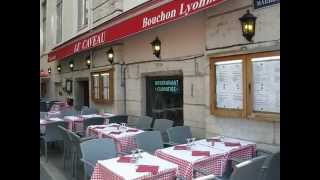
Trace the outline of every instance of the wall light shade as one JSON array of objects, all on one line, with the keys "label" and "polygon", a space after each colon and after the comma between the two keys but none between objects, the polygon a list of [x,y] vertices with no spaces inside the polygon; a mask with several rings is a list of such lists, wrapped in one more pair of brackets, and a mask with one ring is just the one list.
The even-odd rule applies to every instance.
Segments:
[{"label": "wall light shade", "polygon": [[247,10],[246,14],[245,14],[240,18],[239,19],[241,23],[243,36],[249,41],[251,42],[252,41],[252,37],[255,35],[255,26],[256,20],[257,18],[253,15],[251,14],[249,10]]},{"label": "wall light shade", "polygon": [[60,72],[61,72],[62,69],[60,64],[58,64],[57,67],[57,71]]},{"label": "wall light shade", "polygon": [[86,64],[88,67],[89,69],[91,65],[91,61],[90,56],[87,56],[86,60]]},{"label": "wall light shade", "polygon": [[153,51],[153,54],[158,58],[160,58],[161,48],[161,42],[157,36],[156,39],[153,41],[151,43]]},{"label": "wall light shade", "polygon": [[48,73],[51,74],[51,67],[48,68]]},{"label": "wall light shade", "polygon": [[74,68],[74,62],[72,61],[69,62],[69,67],[72,72]]},{"label": "wall light shade", "polygon": [[107,60],[108,60],[110,64],[113,64],[114,58],[114,52],[112,46],[107,52]]}]

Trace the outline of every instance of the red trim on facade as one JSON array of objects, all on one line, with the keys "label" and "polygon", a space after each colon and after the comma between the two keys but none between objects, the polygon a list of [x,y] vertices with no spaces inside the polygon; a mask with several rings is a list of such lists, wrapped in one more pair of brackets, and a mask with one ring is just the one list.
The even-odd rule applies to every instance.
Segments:
[{"label": "red trim on facade", "polygon": [[96,47],[119,40],[156,27],[166,24],[191,15],[215,6],[227,0],[175,0],[148,11],[119,23],[112,26],[104,29],[78,41],[69,44],[63,47],[57,49],[49,53],[48,57],[48,61],[61,60],[74,54],[88,50],[92,48]]}]

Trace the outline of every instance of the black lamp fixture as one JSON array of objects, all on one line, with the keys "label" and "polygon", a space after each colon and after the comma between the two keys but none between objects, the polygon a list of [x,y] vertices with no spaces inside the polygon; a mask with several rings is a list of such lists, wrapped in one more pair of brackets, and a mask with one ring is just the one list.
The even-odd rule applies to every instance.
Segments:
[{"label": "black lamp fixture", "polygon": [[48,73],[51,74],[51,67],[48,68]]},{"label": "black lamp fixture", "polygon": [[88,70],[89,69],[91,65],[91,61],[90,56],[87,56],[86,59],[86,65],[88,66]]},{"label": "black lamp fixture", "polygon": [[61,65],[59,63],[57,66],[57,70],[60,74],[62,67],[61,69]]},{"label": "black lamp fixture", "polygon": [[110,64],[113,64],[114,58],[114,52],[112,46],[107,52],[107,58]]},{"label": "black lamp fixture", "polygon": [[257,18],[252,14],[251,14],[249,10],[247,10],[246,14],[245,14],[240,18],[239,19],[241,22],[242,29],[243,35],[247,40],[251,42],[252,40],[252,38],[255,34],[255,26],[256,20]]},{"label": "black lamp fixture", "polygon": [[161,42],[157,36],[156,39],[153,41],[151,43],[153,50],[153,54],[158,58],[160,58],[161,46]]},{"label": "black lamp fixture", "polygon": [[72,72],[74,68],[74,62],[72,61],[69,62],[69,67]]}]

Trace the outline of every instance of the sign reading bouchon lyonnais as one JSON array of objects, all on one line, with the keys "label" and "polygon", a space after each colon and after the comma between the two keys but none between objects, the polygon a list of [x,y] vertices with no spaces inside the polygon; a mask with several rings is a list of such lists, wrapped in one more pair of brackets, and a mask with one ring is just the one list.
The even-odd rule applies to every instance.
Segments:
[{"label": "sign reading bouchon lyonnais", "polygon": [[104,29],[87,37],[67,44],[57,48],[50,52],[48,56],[48,61],[60,60],[72,55],[104,44],[113,42],[149,29],[177,20],[181,18],[186,17],[219,4],[227,0],[173,0],[154,9],[148,11],[136,16]]},{"label": "sign reading bouchon lyonnais", "polygon": [[254,0],[254,8],[257,9],[262,8],[276,4],[280,3],[280,0]]}]

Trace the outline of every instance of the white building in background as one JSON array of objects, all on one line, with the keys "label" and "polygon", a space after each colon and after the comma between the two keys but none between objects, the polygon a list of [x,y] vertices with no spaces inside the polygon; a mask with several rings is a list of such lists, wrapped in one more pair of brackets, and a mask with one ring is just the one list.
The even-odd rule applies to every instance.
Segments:
[{"label": "white building in background", "polygon": [[[182,124],[190,126],[194,135],[198,137],[203,137],[218,134],[257,142],[263,148],[270,149],[279,148],[280,142],[280,89],[279,85],[280,35],[280,3],[257,9],[253,6],[254,0],[227,0],[205,10],[200,8],[201,3],[211,3],[215,1],[194,0],[190,1],[175,1],[180,3],[179,9],[172,9],[168,12],[162,11],[162,7],[174,2],[173,0],[40,0],[40,6],[41,15],[40,24],[41,41],[40,46],[40,70],[46,71],[51,67],[51,73],[46,77],[41,77],[41,90],[43,96],[59,99],[64,99],[68,96],[73,97],[76,107],[87,105],[96,107],[101,110],[117,113],[127,113],[132,123],[138,115],[148,115],[157,118],[166,118],[174,120],[178,125]],[[248,42],[242,35],[241,25],[239,18],[245,14],[248,9],[257,18],[255,35],[252,42]],[[151,43],[157,36],[161,42],[161,55],[160,59],[154,56]],[[143,31],[132,34],[128,32],[137,28],[134,24],[125,24],[139,18],[141,15],[141,27]],[[111,65],[107,58],[106,53],[112,46],[115,61]],[[71,91],[67,92],[66,80],[72,80]],[[118,41],[107,42],[109,38],[121,37]],[[176,17],[193,11],[197,12],[189,16]],[[72,72],[69,67],[70,62],[75,64]],[[87,59],[91,61],[90,68],[86,64]],[[57,71],[57,65],[61,66],[61,72]],[[117,26],[126,28],[116,31]],[[70,48],[72,44],[72,53],[68,54]],[[129,36],[122,37],[127,31]],[[142,17],[145,13],[151,16]],[[48,61],[48,54],[52,59]]]}]

